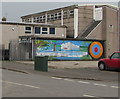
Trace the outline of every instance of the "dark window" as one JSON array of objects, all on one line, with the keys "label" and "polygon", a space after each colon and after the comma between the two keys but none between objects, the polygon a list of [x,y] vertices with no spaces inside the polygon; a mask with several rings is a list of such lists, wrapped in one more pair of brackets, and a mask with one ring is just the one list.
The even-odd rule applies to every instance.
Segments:
[{"label": "dark window", "polygon": [[25,27],[25,33],[31,33],[31,27]]},{"label": "dark window", "polygon": [[113,54],[111,58],[113,59],[116,58],[120,58],[120,53],[116,53],[114,54]]},{"label": "dark window", "polygon": [[31,33],[31,31],[25,31],[25,33]]},{"label": "dark window", "polygon": [[50,34],[55,34],[55,28],[50,28],[49,32],[50,31],[49,35]]},{"label": "dark window", "polygon": [[31,27],[25,27],[25,30],[31,30]]},{"label": "dark window", "polygon": [[39,27],[35,27],[35,34],[40,34],[40,32],[41,28]]},{"label": "dark window", "polygon": [[47,28],[42,28],[42,31],[47,31]]},{"label": "dark window", "polygon": [[48,34],[48,29],[44,27],[42,29],[42,34]]}]

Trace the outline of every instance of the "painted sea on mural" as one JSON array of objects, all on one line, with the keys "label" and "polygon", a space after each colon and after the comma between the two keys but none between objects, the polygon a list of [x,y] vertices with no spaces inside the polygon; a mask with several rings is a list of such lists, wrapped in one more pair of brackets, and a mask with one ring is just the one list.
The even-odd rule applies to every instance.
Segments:
[{"label": "painted sea on mural", "polygon": [[88,60],[92,59],[90,55],[88,53],[88,49],[89,45],[93,42],[91,41],[80,41],[64,40],[35,40],[35,43],[34,41],[36,48],[35,46],[36,50],[35,52],[36,56],[49,56],[49,60],[86,60],[84,59]]}]

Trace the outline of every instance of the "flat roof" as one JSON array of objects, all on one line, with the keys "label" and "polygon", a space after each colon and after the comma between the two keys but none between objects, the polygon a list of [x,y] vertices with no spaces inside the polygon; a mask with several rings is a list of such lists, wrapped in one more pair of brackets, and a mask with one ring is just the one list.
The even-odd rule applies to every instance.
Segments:
[{"label": "flat roof", "polygon": [[54,9],[40,12],[26,15],[20,17],[22,18],[35,15],[44,13],[52,11],[59,10],[67,8],[76,8],[80,6],[82,7],[83,6],[97,6],[101,7],[105,6],[109,7],[113,9],[116,9],[117,11],[118,7],[113,5],[107,4],[74,4],[76,5],[64,6],[66,7],[61,7]]},{"label": "flat roof", "polygon": [[18,25],[25,25],[36,26],[34,25],[39,26],[43,26],[54,27],[58,27],[67,28],[67,26],[63,25],[64,26],[60,25],[56,25],[50,24],[38,23],[32,23],[20,22],[13,22],[5,21],[1,21],[0,24],[5,24]]},{"label": "flat roof", "polygon": [[62,10],[60,9],[71,8],[69,7],[73,8],[78,7],[78,4],[74,5],[72,5],[63,7],[55,8],[57,9],[46,10],[41,12],[30,14],[22,16],[21,17],[21,18],[34,15],[37,14],[45,13],[48,12],[56,10]]},{"label": "flat roof", "polygon": [[32,36],[27,35],[29,36],[19,36],[19,38],[31,38],[33,40],[39,40],[43,39],[44,40],[70,40],[81,41],[79,40],[84,41],[99,41],[104,42],[106,40],[102,40],[90,39],[86,39],[82,38],[84,39],[80,38],[60,38],[52,37],[54,38],[46,37],[40,37],[36,35],[30,35]]}]

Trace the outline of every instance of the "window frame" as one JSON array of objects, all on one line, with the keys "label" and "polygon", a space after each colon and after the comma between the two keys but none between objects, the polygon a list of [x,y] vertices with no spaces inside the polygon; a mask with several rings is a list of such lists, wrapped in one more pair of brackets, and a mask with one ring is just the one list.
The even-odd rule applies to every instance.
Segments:
[{"label": "window frame", "polygon": [[[119,59],[120,55],[119,53],[115,53],[111,56],[111,59]],[[114,55],[118,54],[116,55],[118,55],[118,57],[114,57]]]},{"label": "window frame", "polygon": [[[49,27],[49,33],[49,34],[53,35],[56,35],[56,28],[55,27]],[[50,33],[52,31],[50,29],[53,29],[54,28],[54,33]]]},{"label": "window frame", "polygon": [[[49,34],[48,31],[49,30],[48,27],[43,27],[41,29],[41,34]],[[44,31],[43,31],[43,28],[46,28],[48,30]]]},{"label": "window frame", "polygon": [[[32,29],[32,27],[30,26],[25,26],[24,28],[25,34],[32,34]],[[31,29],[29,30],[25,29],[28,27],[30,27]]]},{"label": "window frame", "polygon": [[[35,26],[34,29],[34,34],[37,35],[41,34],[41,27],[37,26]],[[40,30],[39,29],[40,33],[36,33],[35,28],[39,28]]]}]

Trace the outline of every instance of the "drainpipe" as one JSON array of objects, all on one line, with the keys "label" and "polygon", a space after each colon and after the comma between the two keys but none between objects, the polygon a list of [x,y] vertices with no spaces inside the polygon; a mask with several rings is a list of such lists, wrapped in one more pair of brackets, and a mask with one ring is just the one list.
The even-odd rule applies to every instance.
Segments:
[{"label": "drainpipe", "polygon": [[61,24],[63,27],[63,10],[61,8]]},{"label": "drainpipe", "polygon": [[32,61],[34,58],[34,43],[33,39],[31,39],[32,47]]},{"label": "drainpipe", "polygon": [[47,13],[45,13],[45,24],[47,24]]},{"label": "drainpipe", "polygon": [[74,38],[77,38],[78,36],[78,8],[75,8],[74,11]]},{"label": "drainpipe", "polygon": [[120,0],[118,3],[118,42],[119,40],[118,46],[119,52],[120,50]]}]

